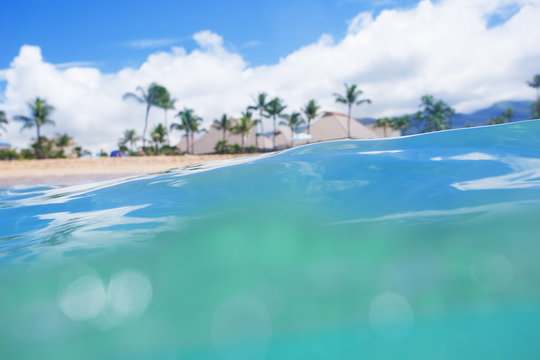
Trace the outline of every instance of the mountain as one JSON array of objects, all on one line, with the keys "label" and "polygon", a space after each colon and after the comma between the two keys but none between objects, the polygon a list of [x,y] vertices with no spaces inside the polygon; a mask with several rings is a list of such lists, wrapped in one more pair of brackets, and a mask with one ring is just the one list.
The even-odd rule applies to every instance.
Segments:
[{"label": "mountain", "polygon": [[472,126],[486,125],[491,117],[496,117],[509,108],[513,109],[515,114],[511,121],[512,122],[530,119],[530,111],[531,101],[502,101],[494,104],[487,108],[481,109],[469,114],[457,114],[452,120],[452,128],[459,128],[466,127],[468,123]]},{"label": "mountain", "polygon": [[[510,120],[512,122],[530,119],[530,111],[531,101],[500,101],[486,108],[484,108],[468,114],[457,113],[452,119],[452,128],[463,128],[468,126],[466,125],[474,126],[487,125],[491,117],[496,117],[509,108],[514,109],[515,116]],[[373,118],[360,118],[356,120],[365,125],[373,125],[377,120]],[[412,128],[408,128],[407,134],[411,134],[416,133],[416,129]]]}]

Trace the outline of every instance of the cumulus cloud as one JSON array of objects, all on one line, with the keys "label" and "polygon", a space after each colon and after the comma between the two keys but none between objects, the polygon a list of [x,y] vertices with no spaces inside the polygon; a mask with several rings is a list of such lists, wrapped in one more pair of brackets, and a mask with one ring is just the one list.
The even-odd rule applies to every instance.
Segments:
[{"label": "cumulus cloud", "polygon": [[[191,107],[204,118],[206,127],[223,113],[238,115],[259,91],[282,97],[288,106],[287,111],[297,110],[311,98],[317,98],[325,110],[345,111],[341,105],[335,103],[331,93],[343,91],[343,82],[356,83],[374,103],[353,109],[353,116],[389,116],[416,111],[421,95],[429,93],[441,98],[462,112],[472,111],[500,100],[533,98],[534,94],[523,82],[539,72],[540,54],[540,3],[536,0],[443,0],[436,2],[423,0],[415,8],[386,10],[375,17],[369,13],[361,13],[349,21],[347,35],[338,41],[323,33],[316,43],[308,44],[283,58],[276,64],[253,67],[240,55],[224,47],[222,37],[210,31],[197,32],[193,37],[199,47],[188,53],[183,47],[152,53],[139,68],[125,68],[115,73],[106,74],[93,67],[59,67],[44,61],[39,47],[24,45],[8,69],[0,70],[0,77],[6,84],[0,107],[10,116],[27,113],[26,102],[37,96],[44,97],[57,108],[53,115],[57,125],[44,131],[46,135],[67,131],[85,147],[93,150],[113,148],[124,129],[133,128],[140,133],[144,124],[144,106],[121,99],[124,93],[156,81],[167,87],[176,99],[179,107]],[[8,127],[8,139],[17,147],[26,146],[31,133],[19,133],[20,124],[12,122]],[[488,27],[488,18],[512,8],[513,15],[494,25]],[[151,109],[150,126],[154,126],[164,118],[163,110]],[[178,141],[179,133],[172,137]]]}]

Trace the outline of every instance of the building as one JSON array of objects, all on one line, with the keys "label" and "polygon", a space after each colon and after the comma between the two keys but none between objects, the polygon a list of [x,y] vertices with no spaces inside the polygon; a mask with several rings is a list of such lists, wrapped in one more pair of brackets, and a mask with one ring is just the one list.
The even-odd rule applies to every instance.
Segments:
[{"label": "building", "polygon": [[[316,142],[333,140],[344,139],[348,138],[348,116],[345,114],[334,112],[325,112],[310,126],[310,135],[312,135],[310,142]],[[362,124],[354,119],[351,119],[350,124],[350,128],[351,138],[356,139],[360,139],[377,138],[381,137],[369,127]]]},{"label": "building", "polygon": [[[346,114],[334,112],[324,112],[320,117],[313,122],[310,127],[310,140],[305,139],[292,141],[293,135],[289,127],[280,126],[277,130],[276,141],[276,149],[278,150],[294,146],[318,142],[343,139],[348,138],[348,118]],[[217,142],[223,139],[223,132],[212,127],[193,143],[194,154],[207,154],[214,153]],[[384,129],[375,127],[374,125],[365,125],[355,119],[351,119],[351,138],[356,139],[368,139],[385,137]],[[256,128],[254,127],[246,137],[245,142],[245,147],[254,147],[262,150],[269,151],[273,150],[273,138],[272,131],[263,135],[256,136]],[[241,135],[237,135],[227,132],[226,139],[228,144],[236,144],[241,145],[242,142]],[[177,146],[179,152],[187,152],[187,140],[185,135]],[[398,130],[387,129],[386,133],[386,137],[392,137],[401,136]]]}]

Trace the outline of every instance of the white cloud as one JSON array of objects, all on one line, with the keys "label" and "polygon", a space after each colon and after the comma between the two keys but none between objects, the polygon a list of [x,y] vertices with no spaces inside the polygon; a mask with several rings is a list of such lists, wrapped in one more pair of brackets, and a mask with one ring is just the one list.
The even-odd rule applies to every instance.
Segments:
[{"label": "white cloud", "polygon": [[73,61],[75,62],[58,63],[53,65],[58,69],[64,69],[76,67],[92,67],[96,65],[96,63],[91,61]]},{"label": "white cloud", "polygon": [[171,46],[177,44],[181,42],[190,39],[188,38],[159,38],[155,39],[140,39],[128,41],[123,44],[124,46],[135,49],[152,49]]},{"label": "white cloud", "polygon": [[[194,108],[205,120],[206,127],[222,113],[239,114],[258,91],[266,91],[272,96],[278,95],[284,99],[290,111],[299,109],[310,98],[317,98],[325,110],[345,111],[341,105],[335,103],[331,93],[343,91],[343,83],[357,83],[374,104],[354,108],[354,116],[389,116],[415,111],[421,95],[429,93],[443,99],[462,112],[472,111],[500,100],[533,98],[534,94],[523,82],[539,72],[540,54],[540,5],[539,1],[475,0],[445,0],[434,3],[424,0],[416,8],[385,10],[376,17],[363,13],[350,20],[347,35],[339,41],[323,34],[317,42],[305,46],[283,58],[276,64],[256,67],[249,66],[242,56],[224,48],[222,37],[210,31],[202,31],[193,36],[199,47],[188,54],[182,47],[174,47],[169,51],[155,52],[138,68],[126,68],[109,75],[91,67],[76,67],[60,68],[43,60],[39,46],[24,46],[9,68],[0,70],[0,75],[7,83],[1,106],[11,116],[27,112],[25,102],[37,96],[44,97],[57,108],[53,115],[57,125],[44,131],[46,135],[67,131],[84,146],[93,150],[113,148],[124,129],[135,128],[140,134],[144,120],[144,106],[121,99],[124,93],[155,82],[165,85],[177,99],[178,106]],[[504,23],[488,29],[485,18],[514,2],[520,10]],[[19,133],[20,124],[12,122],[8,127],[8,140],[18,147],[26,146],[32,133]],[[163,120],[163,110],[151,109],[150,127]]]}]

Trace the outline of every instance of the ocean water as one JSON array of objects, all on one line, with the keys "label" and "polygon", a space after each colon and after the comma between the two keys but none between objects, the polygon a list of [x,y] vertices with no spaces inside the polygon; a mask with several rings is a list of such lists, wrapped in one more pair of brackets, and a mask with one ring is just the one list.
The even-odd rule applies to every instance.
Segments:
[{"label": "ocean water", "polygon": [[386,140],[342,141],[314,144],[268,155],[200,165],[120,180],[65,187],[23,186],[0,188],[0,359],[535,359],[540,350],[540,120],[459,130]]}]

